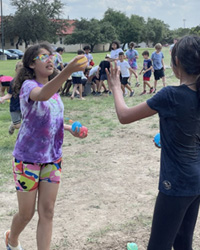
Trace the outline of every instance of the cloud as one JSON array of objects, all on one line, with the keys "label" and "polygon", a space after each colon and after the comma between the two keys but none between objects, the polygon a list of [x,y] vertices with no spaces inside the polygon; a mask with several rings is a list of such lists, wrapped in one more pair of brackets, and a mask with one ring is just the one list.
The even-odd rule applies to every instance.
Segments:
[{"label": "cloud", "polygon": [[[148,17],[160,19],[170,26],[173,30],[174,28],[183,27],[183,19],[186,19],[186,27],[194,27],[200,24],[199,19],[200,0],[197,0],[138,0],[102,0],[87,0],[83,1],[77,0],[61,0],[64,5],[63,12],[63,18],[67,18],[74,19],[80,19],[81,17],[89,19],[93,18],[102,19],[105,12],[108,8],[113,8],[114,10],[124,12],[127,16],[131,16],[133,14],[142,16],[146,21]],[[13,14],[15,11],[14,7],[12,6],[4,0],[3,5],[3,9],[4,15]]]}]

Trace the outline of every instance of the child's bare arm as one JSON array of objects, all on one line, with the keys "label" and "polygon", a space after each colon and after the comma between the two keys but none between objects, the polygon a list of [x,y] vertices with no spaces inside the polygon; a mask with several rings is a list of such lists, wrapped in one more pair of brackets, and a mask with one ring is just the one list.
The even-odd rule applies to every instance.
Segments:
[{"label": "child's bare arm", "polygon": [[11,99],[12,95],[8,93],[4,96],[2,97],[0,97],[0,103],[2,103],[6,100],[7,100]]},{"label": "child's bare arm", "polygon": [[110,74],[107,70],[108,82],[113,94],[115,103],[115,107],[119,121],[123,124],[127,124],[153,115],[157,113],[156,111],[151,109],[147,104],[148,103],[144,102],[136,106],[129,108],[126,104],[125,102],[122,94],[120,81],[119,76],[119,71],[115,63],[115,69],[111,64]]},{"label": "child's bare arm", "polygon": [[143,71],[144,73],[144,68],[143,67],[139,73],[140,76]]},{"label": "child's bare arm", "polygon": [[47,100],[57,92],[65,81],[69,78],[72,73],[78,71],[82,71],[85,69],[86,63],[84,62],[79,62],[79,60],[84,58],[84,56],[80,55],[81,56],[77,56],[73,59],[71,61],[57,76],[47,83],[45,84],[43,88],[37,87],[32,90],[30,94],[30,99],[34,101],[45,101]]},{"label": "child's bare arm", "polygon": [[165,70],[164,60],[162,59],[163,70]]},{"label": "child's bare arm", "polygon": [[152,70],[153,67],[152,66],[150,67],[143,72],[145,73],[149,71]]}]

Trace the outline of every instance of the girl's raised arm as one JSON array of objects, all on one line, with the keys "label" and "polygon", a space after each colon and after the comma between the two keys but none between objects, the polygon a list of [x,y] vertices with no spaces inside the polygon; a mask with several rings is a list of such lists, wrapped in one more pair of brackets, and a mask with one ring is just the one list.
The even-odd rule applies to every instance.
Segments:
[{"label": "girl's raised arm", "polygon": [[121,88],[120,77],[119,79],[120,72],[115,62],[115,66],[114,68],[111,64],[110,70],[110,74],[106,68],[106,70],[108,79],[108,83],[112,91],[114,98],[115,103],[115,107],[119,121],[123,124],[127,124],[153,115],[157,113],[156,111],[151,109],[146,102],[144,102],[140,104],[133,107],[129,108],[126,104],[123,97]]},{"label": "girl's raised arm", "polygon": [[69,63],[57,76],[47,83],[45,84],[43,88],[41,88],[37,87],[32,90],[30,94],[30,99],[34,101],[45,101],[52,97],[60,88],[64,82],[68,79],[73,72],[79,71],[83,71],[87,65],[85,60],[82,60],[86,58],[85,57],[84,55],[81,55],[77,56],[69,62]]}]

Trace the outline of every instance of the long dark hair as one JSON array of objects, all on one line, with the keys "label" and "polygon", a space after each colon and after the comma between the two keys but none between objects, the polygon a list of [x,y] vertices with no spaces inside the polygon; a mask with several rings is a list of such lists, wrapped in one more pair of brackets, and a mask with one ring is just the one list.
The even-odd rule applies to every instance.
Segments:
[{"label": "long dark hair", "polygon": [[[53,50],[50,44],[46,42],[44,42],[42,43],[36,44],[31,46],[26,50],[22,60],[23,64],[23,66],[19,71],[14,80],[13,89],[13,96],[15,96],[16,97],[19,93],[22,85],[24,81],[30,79],[34,79],[36,78],[35,73],[33,69],[29,67],[33,61],[34,58],[37,57],[41,49],[43,48],[50,52],[51,55],[53,52]],[[58,73],[58,72],[55,68],[53,74],[49,76],[49,80],[53,79]]]},{"label": "long dark hair", "polygon": [[112,40],[111,47],[112,50],[112,45],[115,44],[116,44],[118,50],[119,47],[120,49],[120,42],[118,40],[114,40],[113,42]]},{"label": "long dark hair", "polygon": [[200,37],[196,36],[192,35],[194,36],[186,36],[179,40],[174,46],[172,50],[171,57],[172,55],[171,60],[173,67],[177,67],[176,61],[176,57],[177,58],[182,68],[188,75],[192,75],[196,76],[196,81],[195,81],[197,92],[200,99]]}]

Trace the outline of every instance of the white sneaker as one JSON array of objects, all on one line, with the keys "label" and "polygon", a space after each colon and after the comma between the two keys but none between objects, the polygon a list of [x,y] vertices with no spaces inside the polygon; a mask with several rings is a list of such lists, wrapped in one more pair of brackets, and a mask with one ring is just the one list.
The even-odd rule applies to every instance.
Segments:
[{"label": "white sneaker", "polygon": [[23,250],[23,249],[20,244],[20,242],[17,247],[13,247],[8,244],[8,239],[10,231],[11,230],[7,230],[4,234],[4,240],[6,245],[6,249],[9,250]]}]

